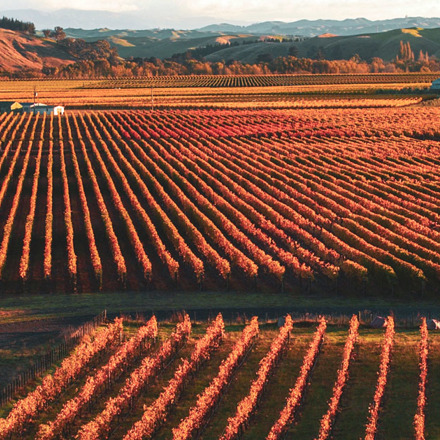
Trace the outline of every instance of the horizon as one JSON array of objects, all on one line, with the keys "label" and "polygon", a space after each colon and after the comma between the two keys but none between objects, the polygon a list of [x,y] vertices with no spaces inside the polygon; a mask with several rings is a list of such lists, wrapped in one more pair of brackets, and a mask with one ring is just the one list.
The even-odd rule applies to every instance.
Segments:
[{"label": "horizon", "polygon": [[[424,2],[422,6],[415,2],[407,0],[401,2],[393,1],[384,5],[378,0],[368,2],[361,0],[350,1],[346,0],[336,0],[332,2],[325,0],[314,0],[299,8],[285,0],[275,0],[269,5],[265,2],[257,0],[250,4],[245,0],[232,2],[227,0],[221,3],[210,0],[164,0],[159,3],[127,0],[123,3],[111,0],[76,1],[74,8],[60,8],[58,3],[51,0],[44,0],[38,3],[34,0],[17,0],[12,10],[10,2],[0,0],[0,14],[11,17],[34,22],[38,29],[47,27],[50,22],[54,26],[60,25],[64,27],[83,27],[76,20],[85,17],[93,16],[92,22],[95,28],[129,28],[133,29],[166,28],[191,29],[217,24],[231,24],[241,26],[246,26],[258,23],[278,21],[288,23],[303,20],[334,20],[341,21],[353,19],[364,19],[372,21],[411,18],[438,18],[440,12],[433,1]],[[75,11],[77,16],[69,16],[68,11]],[[401,15],[395,12],[401,10]],[[133,27],[126,26],[133,23]]]}]

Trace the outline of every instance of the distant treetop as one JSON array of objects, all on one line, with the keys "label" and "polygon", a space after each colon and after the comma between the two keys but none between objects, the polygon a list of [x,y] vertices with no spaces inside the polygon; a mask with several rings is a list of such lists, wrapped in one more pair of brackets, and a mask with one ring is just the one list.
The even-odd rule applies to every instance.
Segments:
[{"label": "distant treetop", "polygon": [[35,34],[35,27],[34,23],[28,22],[24,22],[16,19],[4,17],[0,19],[0,28],[12,30],[25,32],[31,34]]}]

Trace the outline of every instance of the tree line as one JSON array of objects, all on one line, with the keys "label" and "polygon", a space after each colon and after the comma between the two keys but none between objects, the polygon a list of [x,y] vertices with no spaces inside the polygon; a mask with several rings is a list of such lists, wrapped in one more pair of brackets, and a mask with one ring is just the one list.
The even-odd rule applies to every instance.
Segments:
[{"label": "tree line", "polygon": [[31,34],[35,34],[35,26],[33,23],[29,22],[24,22],[17,19],[9,18],[8,18],[4,16],[0,19],[0,28],[5,29],[24,32]]},{"label": "tree line", "polygon": [[376,57],[369,61],[365,61],[356,56],[346,60],[332,60],[305,58],[301,58],[291,55],[270,60],[247,64],[236,60],[228,62],[221,61],[215,62],[190,58],[182,59],[171,58],[162,60],[154,57],[122,59],[118,57],[111,46],[105,41],[96,43],[97,47],[87,53],[105,54],[97,59],[90,56],[75,63],[58,68],[52,68],[44,74],[50,76],[60,78],[120,77],[190,75],[252,75],[275,74],[300,74],[304,73],[329,74],[374,73],[425,72],[435,72],[440,71],[440,60],[421,51],[417,57],[397,55],[393,61],[386,61]]}]

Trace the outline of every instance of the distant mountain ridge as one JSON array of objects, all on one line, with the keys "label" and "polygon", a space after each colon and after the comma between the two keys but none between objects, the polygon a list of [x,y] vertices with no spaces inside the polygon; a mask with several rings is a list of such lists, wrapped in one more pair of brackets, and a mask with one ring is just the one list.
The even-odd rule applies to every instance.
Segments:
[{"label": "distant mountain ridge", "polygon": [[345,36],[363,33],[376,33],[402,28],[418,27],[425,28],[435,28],[440,27],[440,18],[408,17],[384,20],[370,20],[363,18],[339,20],[301,20],[288,23],[280,21],[271,21],[253,24],[246,26],[239,26],[228,24],[215,24],[203,27],[197,30],[203,31],[241,33],[262,34],[294,35],[308,37],[312,37],[327,33],[341,36]]},{"label": "distant mountain ridge", "polygon": [[25,21],[30,21],[34,23],[38,29],[52,28],[56,26],[81,28],[86,29],[108,28],[117,29],[152,29],[160,27],[171,28],[179,28],[194,29],[216,21],[214,17],[196,17],[185,19],[185,26],[180,26],[183,24],[180,18],[184,13],[177,8],[170,0],[160,0],[161,7],[166,10],[166,3],[170,4],[166,16],[161,10],[153,1],[147,10],[138,10],[121,12],[117,12],[98,10],[83,10],[71,8],[65,8],[53,11],[46,11],[34,9],[19,9],[1,10],[0,14],[9,17],[13,17]]},{"label": "distant mountain ridge", "polygon": [[[107,28],[114,29],[155,29],[159,27],[165,28],[197,30],[203,32],[242,34],[264,34],[297,35],[308,37],[329,33],[343,36],[364,33],[382,32],[400,28],[416,27],[429,28],[440,27],[440,18],[409,17],[380,20],[370,20],[363,18],[336,20],[321,19],[317,20],[301,20],[290,22],[270,21],[245,25],[239,25],[233,22],[205,25],[206,23],[220,21],[216,17],[195,17],[185,20],[184,25],[179,18],[180,10],[173,3],[165,17],[154,4],[143,10],[120,12],[85,10],[65,8],[53,11],[44,11],[32,9],[20,9],[0,11],[0,14],[35,23],[37,29],[50,28],[57,26],[74,28],[91,29]],[[172,4],[169,0],[161,0],[161,4],[168,3]],[[161,27],[157,23],[162,23]]]}]

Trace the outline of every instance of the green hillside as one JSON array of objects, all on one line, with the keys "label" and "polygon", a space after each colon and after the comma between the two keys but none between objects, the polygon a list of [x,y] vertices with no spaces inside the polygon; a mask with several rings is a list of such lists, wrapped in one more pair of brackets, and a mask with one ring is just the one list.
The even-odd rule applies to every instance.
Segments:
[{"label": "green hillside", "polygon": [[[285,42],[269,42],[268,39],[277,38],[276,35],[243,34],[204,30],[187,30],[183,31],[170,29],[136,30],[121,30],[99,29],[90,30],[74,29],[66,29],[66,33],[70,37],[83,39],[87,41],[95,41],[99,39],[107,39],[123,58],[138,57],[144,58],[155,57],[163,59],[188,50],[217,44],[222,45],[218,50],[206,56],[208,61],[231,61],[236,60],[246,63],[254,63],[268,54],[272,57],[285,56],[293,53],[300,57],[313,58],[322,57],[329,60],[338,59],[349,59],[357,54],[364,60],[370,60],[374,57],[380,57],[386,61],[390,61],[395,58],[399,50],[400,42],[409,42],[416,58],[421,50],[432,56],[440,57],[440,28],[432,29],[410,28],[377,33],[371,33],[349,36],[340,36],[325,34],[318,37],[308,38]],[[235,43],[228,46],[228,42]]]},{"label": "green hillside", "polygon": [[369,61],[376,56],[390,62],[399,53],[400,42],[409,42],[416,58],[421,50],[432,56],[440,57],[440,28],[435,29],[399,29],[387,32],[366,34],[351,36],[323,36],[306,39],[302,41],[285,43],[263,42],[237,47],[228,47],[209,55],[205,58],[210,61],[237,60],[248,63],[255,63],[260,55],[269,54],[273,57],[287,56],[294,46],[294,52],[298,57],[315,58],[320,56],[328,60],[341,59],[349,59],[357,54],[363,59]]},{"label": "green hillside", "polygon": [[151,57],[164,58],[168,58],[175,54],[183,53],[190,49],[205,47],[208,45],[224,44],[230,41],[238,41],[241,43],[247,40],[256,40],[259,36],[234,34],[226,34],[222,32],[206,32],[194,30],[179,30],[167,29],[145,30],[121,30],[99,29],[90,30],[74,29],[65,29],[67,37],[80,38],[90,42],[100,39],[108,40],[118,51],[119,55],[125,58],[132,57],[138,57],[147,58]]}]

